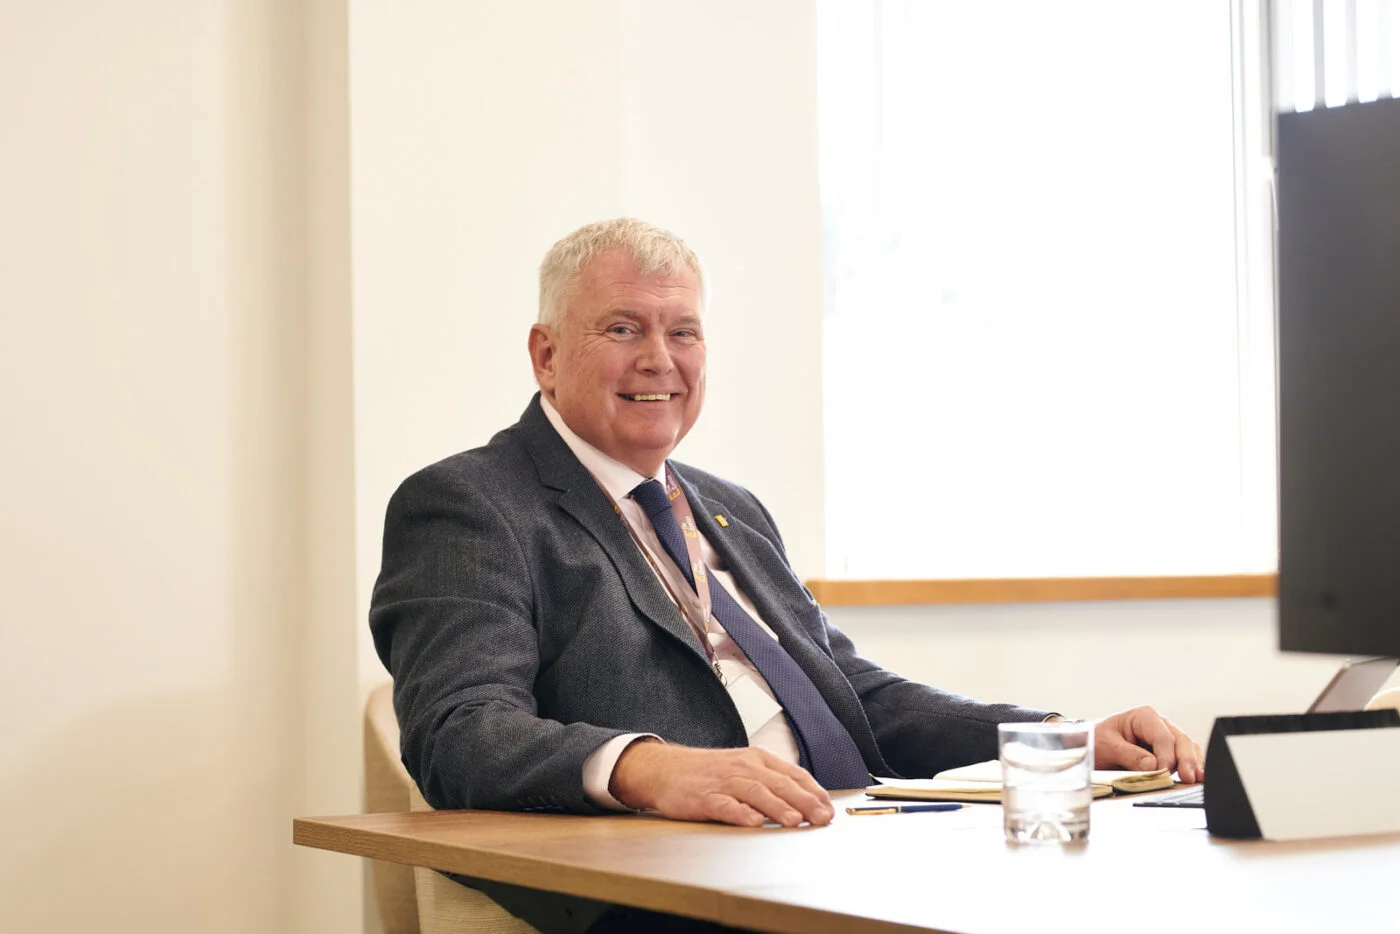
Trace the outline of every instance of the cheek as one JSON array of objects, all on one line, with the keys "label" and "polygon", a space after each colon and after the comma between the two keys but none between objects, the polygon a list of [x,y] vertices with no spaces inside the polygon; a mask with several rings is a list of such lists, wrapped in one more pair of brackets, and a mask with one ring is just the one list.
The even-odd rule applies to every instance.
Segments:
[{"label": "cheek", "polygon": [[702,350],[695,357],[689,361],[686,370],[687,379],[694,390],[703,390],[705,382],[705,357]]},{"label": "cheek", "polygon": [[573,395],[592,396],[605,389],[610,380],[608,360],[599,354],[580,354],[569,360],[566,369],[561,366],[558,379],[561,386],[567,384]]},{"label": "cheek", "polygon": [[609,348],[590,355],[582,364],[582,368],[586,375],[586,381],[593,387],[611,393],[627,372],[627,356],[615,349]]}]

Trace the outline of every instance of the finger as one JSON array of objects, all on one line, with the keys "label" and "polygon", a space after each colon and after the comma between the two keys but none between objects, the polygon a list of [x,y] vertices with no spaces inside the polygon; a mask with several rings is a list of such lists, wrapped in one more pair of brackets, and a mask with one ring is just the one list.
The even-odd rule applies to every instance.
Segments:
[{"label": "finger", "polygon": [[702,812],[708,820],[737,826],[752,827],[762,826],[766,820],[765,815],[746,804],[726,794],[715,792],[705,796]]},{"label": "finger", "polygon": [[1195,783],[1199,781],[1199,769],[1198,748],[1189,737],[1167,718],[1163,717],[1163,722],[1173,735],[1176,758],[1176,770],[1181,780],[1187,783]]},{"label": "finger", "polygon": [[[834,813],[834,807],[827,792],[811,778],[810,774],[800,768],[795,768],[795,773],[779,774],[769,783],[769,789],[779,798],[798,811],[804,821],[817,825],[828,824]],[[801,781],[805,777],[807,781]]]},{"label": "finger", "polygon": [[1095,760],[1097,767],[1111,769],[1115,768],[1146,771],[1158,768],[1157,760],[1151,752],[1125,739],[1115,730],[1107,730],[1096,736],[1095,744]]},{"label": "finger", "polygon": [[817,798],[827,807],[831,807],[832,803],[829,794],[807,770],[798,765],[787,763],[781,763],[781,769],[803,789]]},{"label": "finger", "polygon": [[782,760],[765,749],[752,747],[745,752],[755,756],[751,764],[756,774],[774,793],[797,809],[806,821],[820,826],[829,822],[836,811],[829,794],[807,770],[796,764]]},{"label": "finger", "polygon": [[785,827],[798,826],[804,819],[802,813],[774,792],[763,780],[753,777],[732,780],[723,791],[773,821]]},{"label": "finger", "polygon": [[814,798],[818,805],[834,813],[834,807],[827,789],[820,785],[810,772],[798,765],[789,763],[781,763],[780,768],[800,789]]},{"label": "finger", "polygon": [[1135,716],[1131,725],[1140,746],[1143,742],[1149,745],[1156,761],[1155,768],[1174,771],[1177,767],[1176,737],[1165,721],[1151,707],[1143,707],[1134,711]]}]

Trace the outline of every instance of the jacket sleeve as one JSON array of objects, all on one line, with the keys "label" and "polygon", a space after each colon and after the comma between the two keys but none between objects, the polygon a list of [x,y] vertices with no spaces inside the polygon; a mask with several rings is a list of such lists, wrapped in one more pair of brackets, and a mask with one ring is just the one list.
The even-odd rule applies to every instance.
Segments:
[{"label": "jacket sleeve", "polygon": [[447,461],[412,476],[393,495],[386,515],[382,569],[371,601],[370,624],[378,654],[393,677],[403,762],[428,802],[435,808],[558,809],[590,813],[600,812],[582,789],[583,763],[591,751],[622,731],[578,723],[567,724],[540,717],[532,690],[540,663],[533,574],[539,572],[515,528],[489,497],[474,489]]},{"label": "jacket sleeve", "polygon": [[997,757],[997,723],[1042,720],[1051,713],[1004,703],[989,703],[905,679],[859,654],[851,640],[821,613],[835,661],[846,675],[861,702],[882,755],[888,765],[903,777],[929,777],[943,770]]}]

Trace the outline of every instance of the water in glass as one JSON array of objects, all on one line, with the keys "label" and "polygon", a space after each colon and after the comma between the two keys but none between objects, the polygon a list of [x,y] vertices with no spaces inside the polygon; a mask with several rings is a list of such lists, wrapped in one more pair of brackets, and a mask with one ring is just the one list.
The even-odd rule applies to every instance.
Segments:
[{"label": "water in glass", "polygon": [[[1092,732],[1088,725],[1035,724],[1032,730],[1003,731],[1000,745],[1003,779],[1004,830],[1008,840],[1017,843],[1071,843],[1087,839],[1089,828],[1089,808],[1092,798],[1090,779]],[[1041,729],[1049,726],[1062,727],[1055,730]]]}]

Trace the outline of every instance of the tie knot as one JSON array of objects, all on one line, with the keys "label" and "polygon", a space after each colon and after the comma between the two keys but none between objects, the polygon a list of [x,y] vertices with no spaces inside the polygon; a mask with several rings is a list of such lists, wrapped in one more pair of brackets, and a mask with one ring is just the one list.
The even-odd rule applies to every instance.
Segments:
[{"label": "tie knot", "polygon": [[631,491],[631,496],[655,522],[655,517],[660,513],[670,513],[670,500],[663,485],[655,479],[649,479],[640,484]]}]

